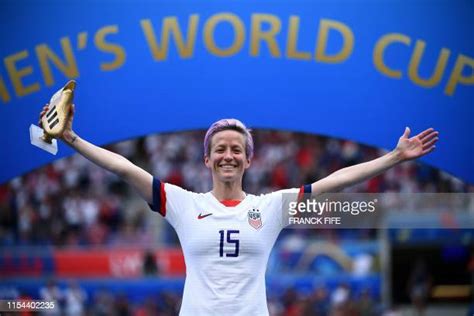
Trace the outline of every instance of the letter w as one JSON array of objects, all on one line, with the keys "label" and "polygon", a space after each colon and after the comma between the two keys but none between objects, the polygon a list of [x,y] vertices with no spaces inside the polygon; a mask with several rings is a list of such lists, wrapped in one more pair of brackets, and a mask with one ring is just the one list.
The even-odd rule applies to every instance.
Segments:
[{"label": "letter w", "polygon": [[161,38],[159,42],[157,41],[153,27],[149,19],[141,20],[140,23],[148,44],[151,50],[154,60],[163,60],[167,58],[169,45],[170,34],[172,35],[178,49],[178,52],[181,58],[189,58],[193,55],[196,36],[197,24],[199,19],[198,15],[194,14],[189,17],[187,35],[186,41],[183,39],[183,35],[175,17],[168,17],[163,19],[161,34]]}]

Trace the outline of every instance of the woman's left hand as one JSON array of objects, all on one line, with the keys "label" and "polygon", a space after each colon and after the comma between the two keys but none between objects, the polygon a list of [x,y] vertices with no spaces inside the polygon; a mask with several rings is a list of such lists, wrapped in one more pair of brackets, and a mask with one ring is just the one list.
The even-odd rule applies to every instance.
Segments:
[{"label": "woman's left hand", "polygon": [[409,138],[410,128],[406,127],[404,134],[401,136],[395,149],[395,151],[402,161],[410,160],[418,158],[423,156],[431,152],[435,149],[435,144],[438,140],[439,133],[432,128],[427,129],[415,136]]}]

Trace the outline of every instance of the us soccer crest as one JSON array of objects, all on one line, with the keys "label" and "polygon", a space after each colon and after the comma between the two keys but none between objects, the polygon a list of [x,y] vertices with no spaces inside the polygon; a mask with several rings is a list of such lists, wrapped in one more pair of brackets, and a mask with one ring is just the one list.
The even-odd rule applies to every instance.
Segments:
[{"label": "us soccer crest", "polygon": [[254,208],[248,211],[248,221],[250,225],[251,226],[255,229],[258,229],[262,227],[262,223],[261,214],[259,210],[255,208]]}]

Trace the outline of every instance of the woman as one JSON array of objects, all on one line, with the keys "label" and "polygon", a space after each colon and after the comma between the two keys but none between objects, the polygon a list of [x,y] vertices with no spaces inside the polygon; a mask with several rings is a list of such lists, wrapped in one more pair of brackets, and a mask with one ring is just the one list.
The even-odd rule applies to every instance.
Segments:
[{"label": "woman", "polygon": [[[132,185],[149,204],[153,210],[159,212],[175,229],[181,242],[187,269],[183,298],[180,315],[268,315],[265,288],[265,272],[269,254],[278,235],[284,226],[282,207],[282,194],[303,192],[316,194],[336,191],[379,174],[404,161],[420,157],[432,151],[439,135],[431,128],[414,137],[408,138],[410,131],[407,127],[393,151],[375,160],[342,169],[325,178],[300,188],[284,190],[258,196],[244,193],[242,186],[242,180],[245,170],[250,167],[253,154],[253,138],[246,126],[236,119],[223,119],[211,125],[204,138],[204,164],[211,170],[213,184],[212,191],[205,193],[190,192],[171,184],[163,183],[144,170],[136,166],[122,156],[96,146],[79,137],[72,129],[74,106],[71,115],[61,139],[92,162],[116,174]],[[47,105],[41,113],[40,117],[46,113]]]}]

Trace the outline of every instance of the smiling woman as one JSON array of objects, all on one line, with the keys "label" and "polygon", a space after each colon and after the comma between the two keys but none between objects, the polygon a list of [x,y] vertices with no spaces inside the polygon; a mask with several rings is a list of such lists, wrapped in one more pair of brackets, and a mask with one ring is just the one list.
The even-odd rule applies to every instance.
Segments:
[{"label": "smiling woman", "polygon": [[[417,158],[433,151],[438,133],[431,128],[409,139],[410,130],[407,128],[393,151],[374,160],[342,169],[312,184],[260,195],[247,194],[243,191],[242,180],[245,172],[250,166],[253,155],[253,139],[249,129],[237,119],[223,119],[211,125],[204,139],[204,162],[212,175],[212,191],[205,193],[195,193],[162,181],[119,155],[89,143],[74,133],[72,126],[75,108],[71,106],[71,114],[60,138],[78,152],[99,166],[116,174],[132,185],[149,204],[153,210],[161,214],[174,228],[180,240],[186,263],[186,278],[180,315],[268,315],[265,284],[265,272],[270,252],[281,230],[289,224],[283,219],[283,194],[321,193],[339,190],[374,176],[404,161]],[[45,115],[49,109],[46,105],[40,116]]]},{"label": "smiling woman", "polygon": [[212,190],[206,194],[190,192],[153,178],[153,198],[152,209],[163,215],[178,233],[187,265],[187,275],[181,309],[181,315],[268,315],[265,286],[265,272],[270,252],[277,237],[284,225],[282,218],[282,192],[297,193],[304,188],[283,190],[260,196],[244,193],[242,186],[243,176],[253,157],[253,137],[243,123],[235,119],[224,119],[214,123],[207,132],[204,141],[204,161],[212,176]]}]

